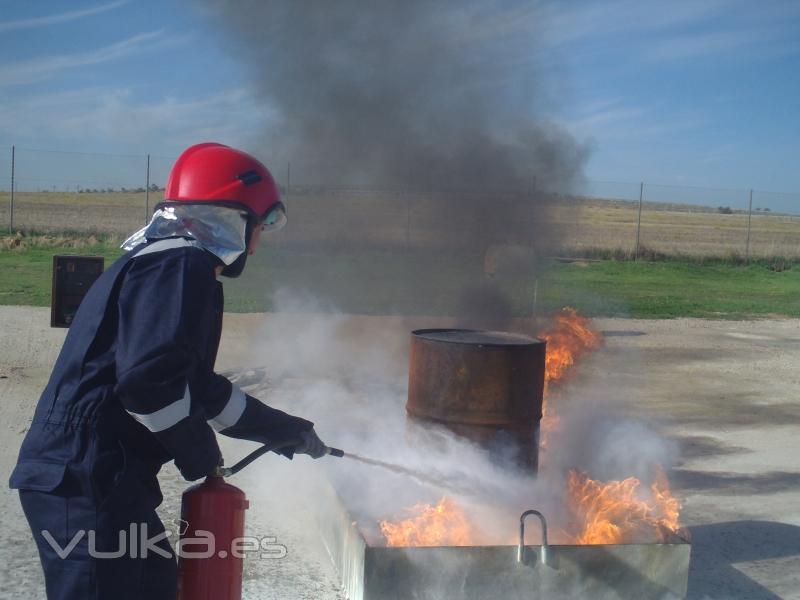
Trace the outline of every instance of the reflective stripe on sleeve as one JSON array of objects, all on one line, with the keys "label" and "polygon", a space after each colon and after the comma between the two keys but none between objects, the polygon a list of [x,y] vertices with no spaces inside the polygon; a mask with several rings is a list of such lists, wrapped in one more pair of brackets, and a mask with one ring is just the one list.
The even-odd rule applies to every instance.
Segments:
[{"label": "reflective stripe on sleeve", "polygon": [[240,388],[232,384],[231,394],[229,399],[224,408],[212,419],[207,421],[216,431],[220,431],[236,424],[243,414],[246,407],[246,395]]},{"label": "reflective stripe on sleeve", "polygon": [[190,415],[191,398],[188,384],[184,396],[161,409],[149,414],[141,414],[125,410],[131,416],[150,430],[151,432],[156,433],[167,429]]}]

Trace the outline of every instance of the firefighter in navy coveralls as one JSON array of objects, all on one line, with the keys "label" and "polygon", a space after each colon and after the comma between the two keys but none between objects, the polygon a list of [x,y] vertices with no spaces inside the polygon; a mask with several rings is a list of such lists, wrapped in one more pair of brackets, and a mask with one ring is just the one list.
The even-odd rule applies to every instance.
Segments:
[{"label": "firefighter in navy coveralls", "polygon": [[[185,479],[192,481],[210,474],[222,460],[214,432],[263,443],[297,439],[302,442],[281,452],[290,458],[294,452],[320,457],[326,449],[308,421],[271,408],[243,392],[213,369],[221,332],[223,304],[222,287],[216,276],[239,276],[262,231],[278,228],[285,222],[285,212],[271,173],[249,154],[209,142],[188,148],[178,159],[170,175],[163,202],[158,205],[150,224],[125,242],[126,253],[96,281],[78,310],[21,448],[9,485],[19,490],[21,502],[38,546],[49,600],[175,600],[177,580],[176,562],[167,538],[161,539],[144,557],[129,550],[137,544],[130,532],[145,523],[151,539],[165,531],[155,511],[162,499],[156,475],[164,463],[173,460]],[[127,547],[120,545],[122,532],[128,534]]]}]

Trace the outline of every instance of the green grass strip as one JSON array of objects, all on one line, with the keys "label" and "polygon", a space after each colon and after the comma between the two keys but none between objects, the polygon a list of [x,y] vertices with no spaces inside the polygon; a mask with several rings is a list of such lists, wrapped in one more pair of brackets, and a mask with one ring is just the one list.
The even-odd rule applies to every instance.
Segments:
[{"label": "green grass strip", "polygon": [[775,271],[763,265],[738,266],[726,264],[701,264],[671,261],[650,263],[634,262],[600,261],[602,262],[556,264],[549,270],[540,287],[543,297],[542,305],[546,309],[552,309],[564,304],[572,305],[582,313],[592,316],[620,316],[638,318],[698,317],[735,319],[774,316],[800,316],[800,269]]},{"label": "green grass strip", "polygon": [[[225,281],[226,310],[237,312],[271,311],[273,295],[280,287],[289,287],[315,299],[319,310],[336,310],[357,314],[449,315],[462,312],[469,299],[462,291],[467,287],[481,300],[494,307],[499,296],[506,310],[515,316],[528,316],[531,312],[533,281],[487,281],[480,261],[454,256],[407,255],[383,252],[353,253],[301,253],[266,247],[250,262],[242,278]],[[538,287],[538,302],[540,314],[569,305],[590,316],[615,316],[639,318],[699,317],[733,319],[779,316],[800,317],[800,268],[777,271],[765,263],[746,266],[722,263],[700,263],[688,261],[632,262],[610,260],[566,263],[552,261],[541,274]],[[121,253],[116,240],[99,240],[93,244],[79,246],[37,245],[0,249],[0,304],[46,306],[50,304],[52,256],[58,254],[104,255],[107,268]],[[486,298],[481,295],[493,287],[503,293]]]}]

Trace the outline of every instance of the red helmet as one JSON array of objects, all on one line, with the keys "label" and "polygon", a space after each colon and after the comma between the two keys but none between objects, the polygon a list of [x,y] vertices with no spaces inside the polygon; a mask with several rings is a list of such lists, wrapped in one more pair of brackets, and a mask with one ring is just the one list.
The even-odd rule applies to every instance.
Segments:
[{"label": "red helmet", "polygon": [[182,153],[171,170],[164,194],[164,202],[208,203],[245,209],[259,221],[267,220],[268,224],[276,223],[284,218],[284,209],[277,186],[269,170],[258,160],[246,153],[218,143],[202,143],[191,146]]}]

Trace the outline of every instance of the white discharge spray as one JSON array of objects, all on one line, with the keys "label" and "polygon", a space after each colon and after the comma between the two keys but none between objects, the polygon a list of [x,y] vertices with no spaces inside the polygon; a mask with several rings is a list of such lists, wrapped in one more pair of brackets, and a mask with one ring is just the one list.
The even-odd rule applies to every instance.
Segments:
[{"label": "white discharge spray", "polygon": [[[550,400],[559,404],[559,429],[549,437],[548,446],[542,450],[538,477],[492,461],[482,448],[441,428],[420,427],[406,420],[408,335],[411,329],[430,326],[433,320],[350,316],[328,313],[284,290],[275,296],[282,314],[268,317],[252,353],[269,366],[269,379],[248,386],[248,390],[278,408],[309,418],[325,442],[345,449],[347,461],[324,460],[319,464],[371,545],[385,544],[378,526],[379,521],[396,518],[420,502],[434,504],[446,493],[464,512],[473,525],[474,544],[514,544],[519,516],[525,509],[536,508],[546,514],[553,533],[553,543],[566,543],[574,515],[570,512],[566,482],[569,469],[577,469],[601,480],[623,479],[632,475],[640,477],[647,488],[655,464],[671,465],[675,450],[650,426],[625,414],[625,399],[613,383],[594,382],[590,392],[569,393],[563,388],[561,396]],[[285,481],[286,488],[297,488],[296,478]],[[282,481],[271,481],[271,488],[284,485]]]},{"label": "white discharge spray", "polygon": [[440,488],[454,494],[461,494],[467,496],[481,496],[488,492],[486,483],[462,477],[452,477],[442,473],[434,473],[417,469],[413,469],[389,462],[366,457],[345,451],[344,457],[353,459],[362,463],[388,470],[398,475],[407,476],[424,485]]}]

